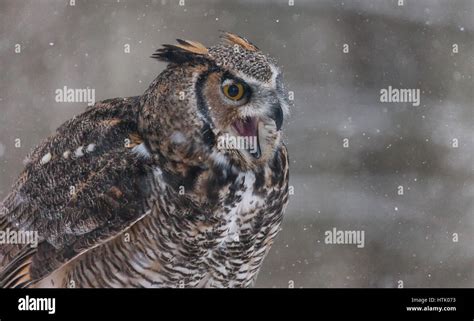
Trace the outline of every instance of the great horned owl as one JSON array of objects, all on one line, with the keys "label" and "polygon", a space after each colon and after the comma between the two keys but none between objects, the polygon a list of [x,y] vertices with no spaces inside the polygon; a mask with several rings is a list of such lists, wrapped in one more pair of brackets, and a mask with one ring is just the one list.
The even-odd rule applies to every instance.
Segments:
[{"label": "great horned owl", "polygon": [[[0,208],[0,226],[2,231],[16,232],[36,231],[38,236],[37,247],[30,244],[0,244],[0,287],[244,287],[252,285],[279,228],[288,198],[289,165],[287,151],[282,141],[281,126],[289,108],[280,70],[273,59],[264,54],[246,39],[230,33],[223,33],[221,43],[208,48],[197,42],[180,40],[174,45],[165,45],[151,57],[168,63],[167,67],[151,84],[142,96],[106,100],[96,104],[64,124],[29,155],[24,169]],[[218,144],[229,138],[234,142],[250,142],[253,137],[257,144],[253,148],[231,144],[234,148],[224,148]]]}]

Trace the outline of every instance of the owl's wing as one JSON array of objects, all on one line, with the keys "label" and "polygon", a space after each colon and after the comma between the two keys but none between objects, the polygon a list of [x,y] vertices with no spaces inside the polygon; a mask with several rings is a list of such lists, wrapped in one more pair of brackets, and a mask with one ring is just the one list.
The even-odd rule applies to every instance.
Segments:
[{"label": "owl's wing", "polygon": [[[101,102],[61,126],[54,135],[37,147],[27,159],[26,167],[13,187],[13,190],[0,205],[0,230],[11,237],[16,232],[17,240],[0,244],[0,287],[25,287],[43,278],[72,259],[118,235],[144,216],[148,210],[145,199],[149,194],[148,182],[149,166],[146,159],[137,155],[132,148],[142,142],[137,133],[137,98],[120,99]],[[19,244],[29,239],[30,244]]]}]

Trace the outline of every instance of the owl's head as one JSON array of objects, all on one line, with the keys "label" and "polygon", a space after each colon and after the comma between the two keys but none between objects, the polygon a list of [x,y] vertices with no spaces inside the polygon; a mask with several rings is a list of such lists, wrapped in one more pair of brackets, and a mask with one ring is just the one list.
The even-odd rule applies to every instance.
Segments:
[{"label": "owl's head", "polygon": [[270,58],[247,40],[234,34],[223,33],[221,43],[208,48],[198,42],[179,40],[176,45],[165,45],[154,54],[153,58],[168,62],[168,67],[152,84],[145,95],[141,118],[143,124],[147,117],[151,120],[157,117],[161,118],[159,126],[151,126],[149,135],[153,135],[153,131],[160,131],[155,143],[150,142],[150,148],[157,150],[169,157],[178,159],[184,157],[190,161],[205,158],[221,163],[246,168],[253,168],[269,161],[281,142],[281,131],[285,116],[288,115],[289,107],[281,73],[274,59]]}]

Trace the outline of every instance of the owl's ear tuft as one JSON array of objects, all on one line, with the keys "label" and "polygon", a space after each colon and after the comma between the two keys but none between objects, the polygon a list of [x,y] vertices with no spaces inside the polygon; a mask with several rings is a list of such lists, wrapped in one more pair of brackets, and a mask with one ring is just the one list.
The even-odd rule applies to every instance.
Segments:
[{"label": "owl's ear tuft", "polygon": [[172,45],[167,44],[163,45],[163,48],[158,49],[151,57],[159,60],[168,62],[181,63],[194,60],[201,58],[205,58],[208,53],[208,49],[202,44],[198,42],[187,40],[177,39],[178,44]]},{"label": "owl's ear tuft", "polygon": [[232,45],[236,44],[240,46],[249,51],[253,51],[254,52],[259,51],[259,48],[257,47],[245,38],[242,37],[235,34],[223,31],[221,31],[221,38],[228,43]]}]

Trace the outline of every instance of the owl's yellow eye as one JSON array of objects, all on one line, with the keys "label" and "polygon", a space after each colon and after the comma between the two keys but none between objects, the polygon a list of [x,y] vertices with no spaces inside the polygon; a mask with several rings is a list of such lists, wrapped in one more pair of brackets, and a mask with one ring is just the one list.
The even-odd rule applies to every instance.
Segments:
[{"label": "owl's yellow eye", "polygon": [[233,84],[228,84],[223,86],[223,91],[225,96],[230,99],[236,101],[240,100],[244,97],[245,91],[244,85],[241,83],[231,83]]}]

